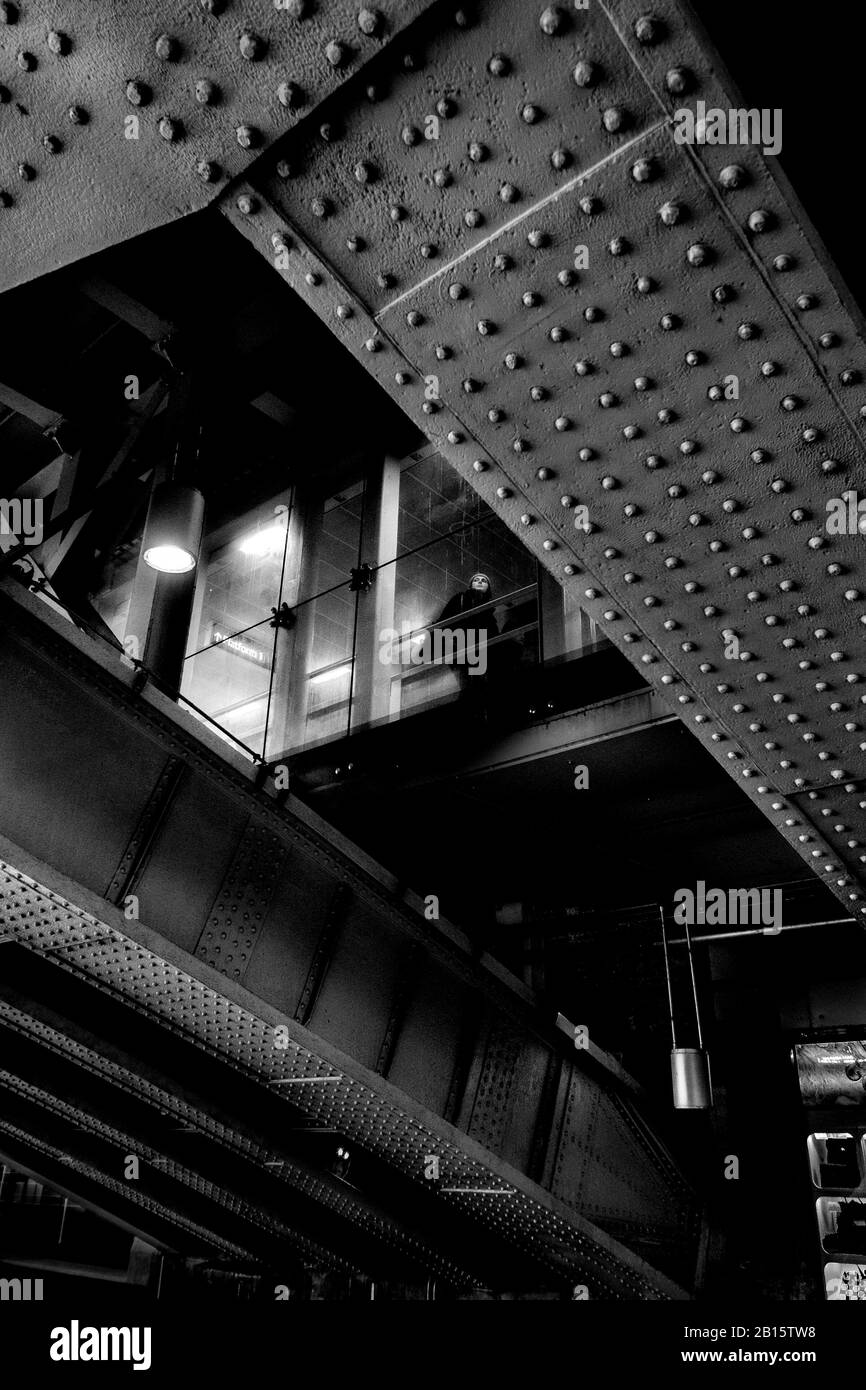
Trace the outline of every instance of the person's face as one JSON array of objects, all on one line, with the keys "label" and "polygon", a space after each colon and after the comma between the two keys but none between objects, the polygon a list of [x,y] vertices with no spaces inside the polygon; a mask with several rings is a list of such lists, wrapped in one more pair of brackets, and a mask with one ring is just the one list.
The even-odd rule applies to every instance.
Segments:
[{"label": "person's face", "polygon": [[488,581],[482,576],[474,576],[471,582],[471,586],[473,591],[486,594],[489,588]]}]

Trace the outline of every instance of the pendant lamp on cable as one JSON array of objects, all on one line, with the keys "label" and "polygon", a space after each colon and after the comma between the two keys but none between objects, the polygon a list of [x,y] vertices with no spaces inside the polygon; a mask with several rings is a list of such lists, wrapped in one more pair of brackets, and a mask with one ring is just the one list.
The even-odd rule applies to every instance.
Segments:
[{"label": "pendant lamp on cable", "polygon": [[711,1108],[713,1103],[709,1058],[704,1048],[691,942],[688,923],[685,927],[698,1039],[698,1047],[678,1047],[677,1043],[667,939],[664,918],[664,910],[660,907],[662,938],[672,1037],[671,1072],[674,1108],[678,1110],[702,1110]]},{"label": "pendant lamp on cable", "polygon": [[197,489],[171,481],[158,485],[153,492],[147,518],[142,545],[142,552],[145,563],[153,569],[166,574],[184,574],[194,569],[198,561],[203,531],[205,504],[203,496]]}]

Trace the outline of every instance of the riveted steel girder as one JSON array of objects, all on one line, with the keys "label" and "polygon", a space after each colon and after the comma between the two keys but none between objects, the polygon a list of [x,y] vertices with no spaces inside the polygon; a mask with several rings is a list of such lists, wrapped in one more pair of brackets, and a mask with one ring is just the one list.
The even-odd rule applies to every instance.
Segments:
[{"label": "riveted steel girder", "polygon": [[[693,1278],[699,1220],[695,1199],[646,1123],[635,1084],[597,1049],[575,1050],[573,1034],[550,1023],[529,993],[493,962],[475,962],[468,943],[448,922],[427,923],[421,900],[404,894],[374,864],[292,799],[282,805],[274,788],[170,701],[151,692],[138,693],[128,667],[8,583],[3,597],[0,792],[0,901],[5,935],[230,1069],[254,1091],[344,1135],[395,1173],[425,1203],[442,1203],[442,1232],[464,1224],[468,1239],[456,1260],[446,1243],[428,1259],[453,1279],[476,1277],[484,1240],[504,1242],[532,1281],[585,1282],[603,1297],[677,1298]],[[131,912],[109,901],[131,844],[145,842]],[[358,1205],[350,1217],[378,1241],[391,1238],[423,1264],[424,1241],[398,1238],[385,1218]],[[154,796],[171,758],[184,769],[155,826]],[[165,1153],[178,1186],[198,1181],[181,1156]],[[305,1194],[329,1210],[327,1190],[296,1176]],[[639,1258],[646,1241],[679,1282]],[[425,1175],[431,1155],[439,1161],[438,1186]],[[208,1201],[224,1186],[208,1174]],[[265,872],[262,844],[280,871]],[[233,1212],[240,1195],[227,1188]]]},{"label": "riveted steel girder", "polygon": [[338,0],[323,5],[301,0],[268,0],[241,7],[235,0],[190,0],[130,5],[121,0],[100,0],[99,5],[66,7],[24,0],[2,5],[0,29],[0,291],[201,208],[277,138],[313,113],[321,101],[358,72],[424,10],[429,0],[381,0],[374,6]]},{"label": "riveted steel girder", "polygon": [[[771,154],[773,125],[727,124],[723,145],[700,122],[707,112],[736,113],[742,105],[684,8],[671,0],[647,8],[633,0],[604,0],[584,8],[488,0],[474,7],[475,23],[431,31],[422,68],[401,74],[372,111],[347,90],[333,104],[344,138],[325,147],[301,130],[281,144],[279,168],[263,160],[246,192],[260,200],[252,216],[239,214],[236,187],[221,208],[413,418],[526,545],[569,591],[850,910],[865,920],[866,796],[862,653],[866,609],[863,544],[856,513],[866,414],[866,365],[860,316]],[[834,534],[827,515],[845,497],[847,523]]]}]

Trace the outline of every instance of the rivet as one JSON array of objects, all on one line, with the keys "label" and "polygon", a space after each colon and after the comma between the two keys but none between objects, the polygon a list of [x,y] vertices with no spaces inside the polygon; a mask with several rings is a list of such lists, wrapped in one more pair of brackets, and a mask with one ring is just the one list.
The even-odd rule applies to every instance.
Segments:
[{"label": "rivet", "polygon": [[604,127],[612,136],[618,134],[621,130],[625,130],[629,123],[629,113],[619,106],[609,106],[602,116],[601,120]]},{"label": "rivet", "polygon": [[369,37],[373,37],[381,33],[384,25],[383,17],[380,11],[368,8],[362,8],[359,12],[357,18],[358,27],[362,33]]},{"label": "rivet", "polygon": [[51,52],[59,56],[66,56],[71,50],[72,45],[69,36],[64,32],[56,30],[50,30],[47,35],[46,42]]},{"label": "rivet", "polygon": [[684,210],[681,204],[673,201],[668,201],[659,208],[658,214],[660,219],[665,226],[672,226],[677,224],[681,220]]},{"label": "rivet", "polygon": [[511,268],[512,262],[510,257],[502,253],[497,253],[494,257],[492,263],[492,268],[498,272],[504,272]]},{"label": "rivet", "polygon": [[641,183],[652,181],[656,176],[659,169],[655,160],[648,158],[637,160],[631,170],[632,176],[635,181]]},{"label": "rivet", "polygon": [[357,235],[352,235],[346,239],[346,245],[348,250],[353,253],[357,253],[363,251],[366,246],[364,239]]},{"label": "rivet", "polygon": [[501,486],[496,489],[496,496],[502,500],[506,500],[512,496],[512,490],[504,486]]},{"label": "rivet", "polygon": [[754,233],[758,234],[763,233],[769,229],[773,223],[773,215],[768,211],[764,209],[757,209],[750,214],[748,220],[749,229]]},{"label": "rivet", "polygon": [[693,367],[700,365],[704,362],[704,355],[699,351],[692,350],[686,353],[685,358],[686,365]]},{"label": "rivet", "polygon": [[533,103],[525,103],[521,109],[521,118],[527,124],[536,124],[541,120],[543,113],[540,107]]},{"label": "rivet", "polygon": [[601,74],[597,63],[591,63],[583,61],[576,66],[572,75],[578,87],[594,87],[598,81]]},{"label": "rivet", "polygon": [[561,270],[557,274],[557,282],[563,287],[567,288],[573,286],[577,281],[576,273],[572,270],[566,268]]},{"label": "rivet", "polygon": [[478,320],[477,326],[477,332],[482,336],[488,336],[496,332],[496,326],[494,322],[486,319]]},{"label": "rivet", "polygon": [[203,181],[210,183],[216,182],[221,178],[222,174],[221,167],[214,161],[202,160],[197,162],[196,166],[196,172]]},{"label": "rivet", "polygon": [[34,54],[26,50],[22,50],[18,52],[16,59],[17,65],[22,71],[29,72],[34,71],[37,66],[37,60]]},{"label": "rivet", "polygon": [[483,460],[475,460],[472,466],[474,471],[480,473],[488,470],[488,464]]},{"label": "rivet", "polygon": [[448,168],[437,168],[433,173],[433,181],[437,188],[445,188],[450,186],[453,182],[453,176]]},{"label": "rivet", "polygon": [[505,418],[505,412],[499,407],[492,407],[488,410],[487,415],[488,421],[493,424],[501,423]]},{"label": "rivet", "polygon": [[818,340],[820,345],[823,349],[828,350],[838,346],[839,342],[839,338],[837,334],[833,332],[827,332],[820,335]]},{"label": "rivet", "polygon": [[164,140],[171,142],[176,141],[182,137],[183,133],[183,123],[176,119],[168,117],[164,117],[159,120],[158,129],[159,133]]},{"label": "rivet", "polygon": [[742,166],[734,164],[724,167],[719,174],[719,182],[724,189],[733,190],[743,187],[748,181],[748,175],[746,170]]},{"label": "rivet", "polygon": [[332,206],[328,200],[317,196],[310,201],[310,210],[313,216],[320,219],[326,218],[332,210]]},{"label": "rivet", "polygon": [[288,109],[293,109],[303,104],[303,94],[301,89],[295,81],[285,80],[279,84],[276,90],[277,99],[282,106]]},{"label": "rivet", "polygon": [[711,249],[705,244],[701,243],[696,243],[688,248],[687,255],[687,260],[690,265],[694,267],[700,267],[708,264],[712,257]]},{"label": "rivet", "polygon": [[31,165],[22,162],[18,164],[17,168],[18,176],[24,181],[33,181],[36,176],[35,170]]},{"label": "rivet", "polygon": [[656,288],[655,283],[650,276],[639,276],[635,282],[635,287],[638,293],[645,294],[651,293]]},{"label": "rivet", "polygon": [[543,33],[549,36],[555,36],[561,34],[566,28],[567,20],[562,8],[556,5],[546,7],[539,19],[539,25]]},{"label": "rivet", "polygon": [[448,119],[454,117],[457,113],[457,105],[453,98],[449,97],[442,97],[436,104],[436,110],[438,115],[443,119]]},{"label": "rivet", "polygon": [[613,256],[621,256],[627,253],[630,248],[630,244],[624,237],[618,236],[612,239],[608,244],[608,252]]},{"label": "rivet", "polygon": [[86,125],[89,121],[89,115],[85,109],[76,105],[72,105],[67,112],[67,116],[70,122],[77,125]]},{"label": "rivet", "polygon": [[598,403],[603,408],[609,408],[614,407],[617,403],[617,398],[615,394],[610,392],[604,392],[599,398]]},{"label": "rivet", "polygon": [[172,61],[177,58],[179,51],[179,46],[177,40],[168,34],[163,34],[158,37],[155,46],[155,52],[157,57],[163,61]]},{"label": "rivet", "polygon": [[818,302],[816,296],[809,294],[801,294],[796,301],[797,308],[804,312],[815,308]]},{"label": "rivet", "polygon": [[795,263],[794,259],[791,255],[783,253],[775,257],[773,261],[773,268],[778,273],[785,273],[791,271],[794,267]]},{"label": "rivet", "polygon": [[676,413],[672,410],[668,408],[662,408],[657,414],[657,420],[659,424],[666,425],[673,423],[676,419]]},{"label": "rivet", "polygon": [[784,397],[781,402],[781,408],[788,412],[794,411],[800,407],[802,403],[798,397],[791,395]]},{"label": "rivet", "polygon": [[548,334],[550,341],[558,344],[568,340],[568,332],[563,326],[557,325],[551,328]]},{"label": "rivet", "polygon": [[604,316],[603,312],[598,306],[588,306],[584,311],[583,315],[586,322],[591,323],[598,322],[602,320]]},{"label": "rivet", "polygon": [[483,224],[484,217],[481,211],[477,207],[466,211],[464,215],[464,223],[468,228],[473,229]]},{"label": "rivet", "polygon": [[646,46],[651,46],[661,41],[664,36],[664,26],[662,21],[656,16],[648,14],[638,18],[634,24],[634,33],[639,42]]},{"label": "rivet", "polygon": [[261,142],[261,134],[256,127],[244,124],[236,128],[236,137],[238,145],[242,148],[247,149],[257,147]]},{"label": "rivet", "polygon": [[4,0],[0,7],[0,23],[11,25],[17,23],[19,16],[19,10],[17,5],[8,0]]},{"label": "rivet", "polygon": [[215,83],[206,79],[199,79],[195,85],[195,98],[200,104],[207,105],[212,105],[217,102],[219,95],[219,90]]},{"label": "rivet", "polygon": [[248,61],[257,61],[264,57],[268,46],[264,38],[251,29],[245,29],[240,36],[239,45],[241,56]]},{"label": "rivet", "polygon": [[395,375],[395,380],[398,385],[405,386],[411,382],[411,374],[404,371],[398,371]]},{"label": "rivet", "polygon": [[693,76],[689,69],[682,67],[675,67],[668,71],[665,78],[665,84],[668,91],[671,95],[682,95],[688,92],[693,84]]},{"label": "rivet", "polygon": [[855,369],[846,369],[839,374],[840,383],[845,386],[849,386],[859,384],[861,377],[859,372]]},{"label": "rivet", "polygon": [[480,388],[480,383],[472,378],[465,378],[462,382],[462,390],[467,394],[472,394],[477,392]]},{"label": "rivet", "polygon": [[660,327],[665,331],[672,331],[678,329],[681,322],[678,316],[673,314],[667,313],[660,320]]},{"label": "rivet", "polygon": [[423,316],[418,310],[411,310],[406,315],[406,322],[409,327],[417,328],[423,324],[424,320]]},{"label": "rivet", "polygon": [[506,203],[514,203],[519,198],[519,193],[517,189],[513,184],[506,182],[501,185],[499,191],[500,200]]},{"label": "rivet", "polygon": [[652,454],[647,456],[644,462],[646,468],[652,471],[664,466],[665,461],[662,457],[654,454]]},{"label": "rivet", "polygon": [[488,70],[493,76],[500,77],[507,75],[510,69],[510,64],[508,58],[502,54],[495,54],[490,59],[488,63]]},{"label": "rivet", "polygon": [[42,142],[43,146],[50,154],[55,155],[61,152],[63,148],[61,140],[57,137],[51,134],[46,134],[43,138]]},{"label": "rivet", "polygon": [[327,62],[333,67],[339,67],[345,62],[348,56],[348,51],[342,43],[335,41],[331,41],[326,44],[324,52]]}]

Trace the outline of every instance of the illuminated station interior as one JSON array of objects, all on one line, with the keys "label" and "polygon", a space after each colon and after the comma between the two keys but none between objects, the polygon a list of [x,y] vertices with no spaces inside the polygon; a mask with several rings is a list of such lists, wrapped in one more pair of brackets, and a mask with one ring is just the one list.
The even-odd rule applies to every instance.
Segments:
[{"label": "illuminated station interior", "polygon": [[[0,4],[0,1109],[0,1278],[56,1304],[108,1288],[135,1309],[194,1295],[217,1302],[553,1300],[815,1303],[866,1298],[866,565],[856,503],[866,429],[862,246],[850,217],[843,150],[817,149],[797,70],[773,59],[773,25],[746,5],[522,0],[147,4],[58,7]],[[675,140],[677,114],[700,109],[785,111],[782,148]],[[857,90],[859,52],[818,31],[812,60]]]}]

